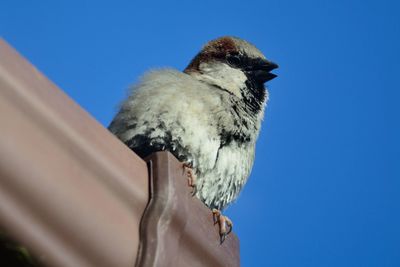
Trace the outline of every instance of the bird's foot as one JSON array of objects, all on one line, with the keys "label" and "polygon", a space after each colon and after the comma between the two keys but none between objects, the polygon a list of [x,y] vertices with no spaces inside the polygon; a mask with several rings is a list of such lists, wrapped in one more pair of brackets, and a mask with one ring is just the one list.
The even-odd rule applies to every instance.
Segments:
[{"label": "bird's foot", "polygon": [[188,178],[188,186],[192,187],[192,189],[193,189],[191,193],[193,197],[195,195],[197,191],[196,184],[196,176],[193,170],[190,165],[191,164],[185,163],[183,165],[184,171],[186,174]]},{"label": "bird's foot", "polygon": [[222,215],[221,211],[217,209],[213,209],[212,212],[213,214],[214,224],[218,223],[219,225],[220,243],[222,244],[224,241],[227,235],[232,231],[233,225],[232,221],[226,216]]}]

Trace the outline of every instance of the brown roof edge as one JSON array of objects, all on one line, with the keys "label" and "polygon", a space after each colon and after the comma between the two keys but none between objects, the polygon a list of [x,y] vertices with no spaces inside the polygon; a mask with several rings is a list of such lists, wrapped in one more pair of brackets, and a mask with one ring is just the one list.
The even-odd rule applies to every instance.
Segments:
[{"label": "brown roof edge", "polygon": [[139,225],[142,214],[148,201],[148,173],[146,164],[38,71],[4,41],[0,41],[0,225],[18,241],[26,245],[41,262],[48,266],[134,266],[139,242]]},{"label": "brown roof edge", "polygon": [[211,210],[204,205],[200,200],[192,196],[192,189],[188,186],[187,177],[184,173],[183,165],[168,152],[157,152],[146,159],[149,165],[150,173],[150,201],[142,220],[141,227],[141,242],[136,267],[165,266],[184,267],[188,266],[195,267],[209,266],[216,267],[230,266],[235,267],[240,265],[239,250],[239,241],[235,233],[230,233],[222,244],[220,242],[218,225],[213,222],[213,216]]}]

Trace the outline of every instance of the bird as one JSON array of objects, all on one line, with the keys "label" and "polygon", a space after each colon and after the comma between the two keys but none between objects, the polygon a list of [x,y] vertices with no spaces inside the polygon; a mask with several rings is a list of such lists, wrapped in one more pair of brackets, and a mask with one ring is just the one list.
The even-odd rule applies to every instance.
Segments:
[{"label": "bird", "polygon": [[232,221],[220,212],[236,199],[249,177],[255,159],[255,148],[269,95],[264,83],[278,76],[270,71],[279,68],[277,64],[267,59],[262,52],[246,40],[232,36],[224,36],[207,42],[183,71],[167,68],[151,70],[144,74],[138,83],[133,86],[129,95],[121,104],[120,108],[109,126],[109,130],[138,155],[143,158],[157,151],[169,151],[182,163],[187,172],[190,186],[194,187],[193,194],[211,209],[220,227],[221,243],[232,228]]}]

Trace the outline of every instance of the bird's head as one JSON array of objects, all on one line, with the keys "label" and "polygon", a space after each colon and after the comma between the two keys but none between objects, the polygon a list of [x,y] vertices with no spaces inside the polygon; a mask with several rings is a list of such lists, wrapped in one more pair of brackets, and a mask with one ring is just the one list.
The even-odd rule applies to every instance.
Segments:
[{"label": "bird's head", "polygon": [[264,83],[276,77],[276,75],[270,72],[278,67],[278,65],[270,61],[253,45],[239,38],[227,36],[210,41],[203,48],[193,59],[184,71],[186,73],[194,77],[203,82],[213,85],[234,95],[248,103],[251,108],[258,109],[265,101],[266,95]]}]

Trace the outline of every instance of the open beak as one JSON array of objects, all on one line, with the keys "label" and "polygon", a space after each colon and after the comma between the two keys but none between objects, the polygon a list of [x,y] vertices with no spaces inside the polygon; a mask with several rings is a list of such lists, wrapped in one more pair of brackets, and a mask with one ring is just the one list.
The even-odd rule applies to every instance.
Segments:
[{"label": "open beak", "polygon": [[266,60],[260,60],[256,62],[248,69],[248,70],[256,80],[262,83],[264,83],[271,80],[278,76],[275,74],[271,73],[271,71],[279,67],[276,63]]}]

